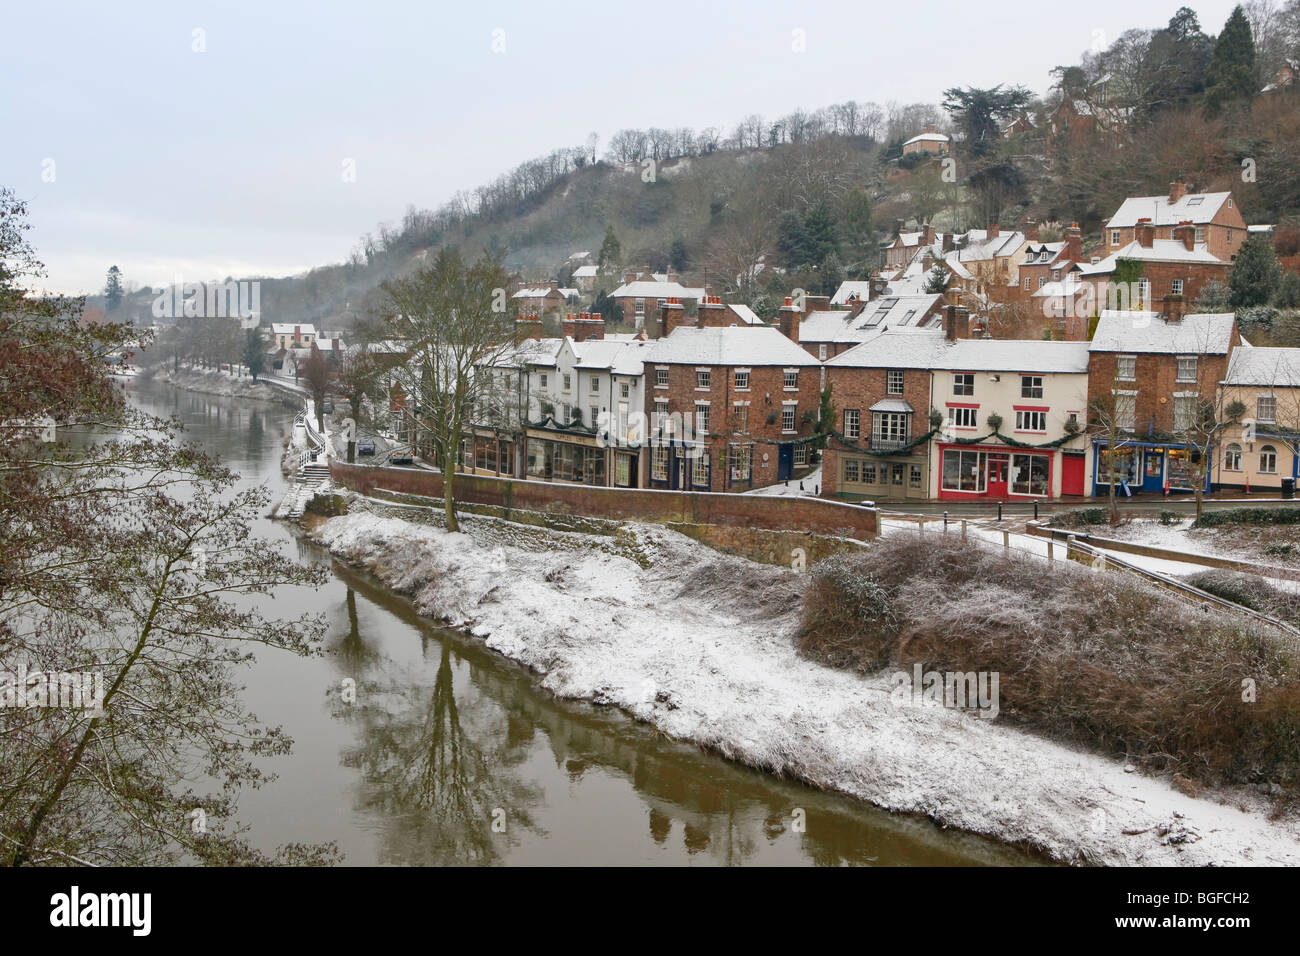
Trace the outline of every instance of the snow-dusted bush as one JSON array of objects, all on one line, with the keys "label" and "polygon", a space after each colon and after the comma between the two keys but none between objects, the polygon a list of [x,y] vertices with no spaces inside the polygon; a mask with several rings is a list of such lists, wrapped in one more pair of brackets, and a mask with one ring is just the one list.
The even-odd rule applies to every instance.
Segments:
[{"label": "snow-dusted bush", "polygon": [[1049,566],[1040,559],[944,538],[883,538],[866,551],[842,555],[814,568],[798,642],[802,652],[827,664],[869,671],[920,664],[925,671],[999,672],[1002,714],[1035,730],[1206,781],[1277,782],[1300,793],[1300,649],[1291,638],[1243,617],[1196,607],[1124,574],[1095,572],[1065,561]]}]

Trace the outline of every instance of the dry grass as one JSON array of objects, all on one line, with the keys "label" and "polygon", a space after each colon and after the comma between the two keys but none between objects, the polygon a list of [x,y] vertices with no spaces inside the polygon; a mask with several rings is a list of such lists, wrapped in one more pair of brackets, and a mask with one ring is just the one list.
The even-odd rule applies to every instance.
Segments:
[{"label": "dry grass", "polygon": [[[1166,595],[1130,578],[1058,563],[1050,575],[1042,561],[947,540],[883,539],[866,552],[836,556],[816,566],[805,599],[798,643],[801,652],[826,664],[872,672],[891,665],[908,668],[919,662],[925,670],[999,672],[1001,715],[1038,732],[1126,757],[1153,770],[1175,771],[1194,781],[1281,785],[1290,796],[1300,795],[1300,651],[1293,640],[1237,615],[1209,612]],[[1243,680],[1255,681],[1257,701],[1243,702]]]}]

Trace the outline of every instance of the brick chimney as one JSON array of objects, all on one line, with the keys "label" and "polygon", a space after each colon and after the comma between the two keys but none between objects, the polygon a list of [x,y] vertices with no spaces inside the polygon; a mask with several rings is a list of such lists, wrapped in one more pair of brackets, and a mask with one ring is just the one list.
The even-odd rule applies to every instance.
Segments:
[{"label": "brick chimney", "polygon": [[900,218],[895,220],[894,236],[901,235],[905,227],[905,220]]},{"label": "brick chimney", "polygon": [[830,307],[830,296],[806,295],[804,297],[804,306],[803,317],[805,318],[813,312],[822,311],[829,311]]},{"label": "brick chimney", "polygon": [[866,307],[867,301],[861,298],[854,292],[845,303],[849,308],[850,314],[850,318],[856,318]]},{"label": "brick chimney", "polygon": [[699,301],[697,310],[696,323],[697,327],[722,327],[732,324],[731,317],[720,296],[712,296],[706,295]]},{"label": "brick chimney", "polygon": [[666,300],[660,310],[660,337],[667,337],[676,329],[684,325],[684,308],[679,298],[673,297]]},{"label": "brick chimney", "polygon": [[1155,229],[1151,219],[1147,217],[1138,220],[1135,231],[1135,236],[1140,246],[1144,248],[1152,248],[1155,236]]},{"label": "brick chimney", "polygon": [[574,340],[578,342],[603,339],[605,332],[605,323],[603,317],[597,313],[583,312],[578,314],[573,324],[575,329]]},{"label": "brick chimney", "polygon": [[883,277],[879,275],[872,275],[869,280],[869,300],[873,300],[880,297],[888,286],[887,280]]},{"label": "brick chimney", "polygon": [[540,316],[535,314],[520,314],[516,320],[516,338],[520,341],[531,339],[539,341],[542,337],[543,326]]},{"label": "brick chimney", "polygon": [[1195,234],[1196,230],[1194,224],[1190,221],[1181,221],[1172,231],[1172,238],[1177,241],[1181,241],[1187,251],[1193,251],[1195,244]]},{"label": "brick chimney", "polygon": [[1027,219],[1023,228],[1023,233],[1028,241],[1036,242],[1039,241],[1039,225],[1037,221],[1033,219]]},{"label": "brick chimney", "polygon": [[948,305],[945,309],[944,329],[946,341],[954,342],[958,337],[969,338],[969,310],[965,307],[957,305]]},{"label": "brick chimney", "polygon": [[790,297],[785,297],[783,306],[778,310],[778,325],[782,334],[795,343],[799,343],[799,331],[801,316],[799,309],[794,306]]},{"label": "brick chimney", "polygon": [[566,313],[561,322],[561,332],[562,336],[572,339],[577,342],[577,315],[573,313]]},{"label": "brick chimney", "polygon": [[955,235],[950,232],[942,234],[942,251],[945,253],[951,252],[955,247]]},{"label": "brick chimney", "polygon": [[1183,180],[1180,178],[1170,183],[1169,200],[1169,204],[1174,204],[1187,194],[1187,186]]},{"label": "brick chimney", "polygon": [[990,222],[987,231],[988,238],[998,238],[1000,235],[1000,225],[998,221],[995,220]]},{"label": "brick chimney", "polygon": [[1170,294],[1164,298],[1163,318],[1166,322],[1174,324],[1180,323],[1186,314],[1187,308],[1186,297],[1181,294]]},{"label": "brick chimney", "polygon": [[629,284],[637,280],[637,273],[630,269],[625,269],[624,274],[624,284]]},{"label": "brick chimney", "polygon": [[921,245],[927,246],[932,245],[935,241],[935,233],[933,225],[927,222],[922,227]]},{"label": "brick chimney", "polygon": [[1064,258],[1071,262],[1082,262],[1082,247],[1081,230],[1077,222],[1072,222],[1065,232],[1065,239]]}]

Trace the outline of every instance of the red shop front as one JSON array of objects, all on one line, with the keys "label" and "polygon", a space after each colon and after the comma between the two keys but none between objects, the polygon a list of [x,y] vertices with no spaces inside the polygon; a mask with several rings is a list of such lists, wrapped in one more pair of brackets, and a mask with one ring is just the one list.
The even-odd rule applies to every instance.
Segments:
[{"label": "red shop front", "polygon": [[963,500],[975,497],[1014,499],[1050,497],[1057,453],[1053,450],[1034,450],[995,445],[939,444],[939,499]]}]

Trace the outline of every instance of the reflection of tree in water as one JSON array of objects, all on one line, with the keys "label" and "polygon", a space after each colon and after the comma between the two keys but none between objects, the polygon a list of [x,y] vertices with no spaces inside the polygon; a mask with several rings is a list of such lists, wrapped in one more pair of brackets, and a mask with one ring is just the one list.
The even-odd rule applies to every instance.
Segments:
[{"label": "reflection of tree in water", "polygon": [[[344,753],[343,764],[360,769],[366,782],[362,798],[366,809],[390,818],[383,832],[380,862],[407,865],[436,865],[499,862],[504,848],[516,841],[517,829],[537,830],[528,808],[540,802],[541,792],[511,772],[524,759],[523,747],[510,743],[510,738],[529,740],[530,734],[511,733],[510,720],[495,700],[473,692],[466,697],[464,710],[456,698],[450,646],[444,643],[432,688],[405,672],[388,678],[372,673],[359,689],[355,705],[338,705],[337,712],[362,721],[361,746]],[[494,832],[494,820],[501,818],[504,810],[505,833]]]},{"label": "reflection of tree in water", "polygon": [[349,586],[346,591],[345,605],[348,624],[348,630],[334,645],[331,649],[336,656],[343,676],[356,677],[365,671],[371,663],[380,659],[381,653],[365,641],[360,630],[355,591]]}]

